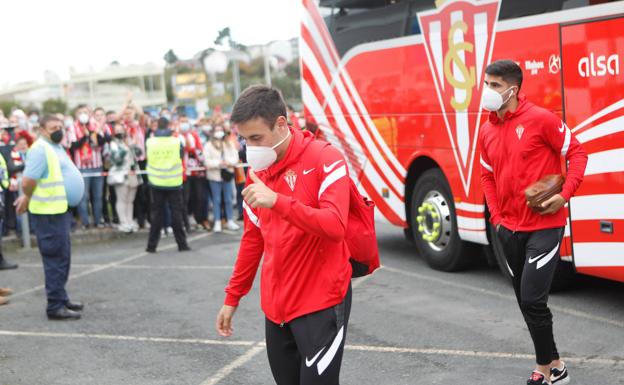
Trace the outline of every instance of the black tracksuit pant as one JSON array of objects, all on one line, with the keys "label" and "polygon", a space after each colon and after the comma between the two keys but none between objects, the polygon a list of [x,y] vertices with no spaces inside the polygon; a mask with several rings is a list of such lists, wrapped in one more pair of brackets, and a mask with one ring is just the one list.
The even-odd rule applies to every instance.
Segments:
[{"label": "black tracksuit pant", "polygon": [[266,333],[267,353],[272,373],[277,385],[339,385],[339,377],[352,301],[352,291],[350,286],[342,303],[329,308],[302,316],[282,325],[276,324],[266,319]]},{"label": "black tracksuit pant", "polygon": [[536,352],[536,360],[539,365],[548,365],[559,357],[553,335],[553,326],[552,315],[547,303],[551,285],[557,265],[560,260],[560,247],[563,234],[563,228],[548,229],[531,232],[513,232],[505,227],[501,226],[497,233],[502,243],[509,269],[513,276],[512,280],[515,293],[519,306],[529,330]]}]

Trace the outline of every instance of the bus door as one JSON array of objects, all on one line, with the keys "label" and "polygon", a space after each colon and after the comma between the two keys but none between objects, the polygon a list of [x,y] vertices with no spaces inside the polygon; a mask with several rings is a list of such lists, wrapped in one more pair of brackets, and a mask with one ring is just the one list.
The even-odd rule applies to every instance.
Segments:
[{"label": "bus door", "polygon": [[567,126],[582,144],[589,156],[585,178],[575,197],[571,199],[569,206],[571,228],[572,256],[578,272],[624,282],[624,67],[624,14],[614,17],[560,25],[561,41],[561,68],[564,102],[564,118]]}]

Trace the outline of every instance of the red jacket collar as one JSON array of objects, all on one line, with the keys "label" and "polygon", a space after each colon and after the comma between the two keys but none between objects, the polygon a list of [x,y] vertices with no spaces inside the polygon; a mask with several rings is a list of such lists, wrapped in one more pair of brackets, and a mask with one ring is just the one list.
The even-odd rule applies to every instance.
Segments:
[{"label": "red jacket collar", "polygon": [[290,133],[292,137],[284,158],[269,167],[266,171],[268,175],[274,175],[279,173],[285,168],[299,160],[305,149],[314,139],[313,135],[307,131],[303,131],[289,127]]},{"label": "red jacket collar", "polygon": [[501,120],[498,116],[496,112],[489,112],[489,121],[493,124],[500,124],[504,121],[506,121],[522,114],[532,105],[527,99],[524,94],[520,93],[518,96],[518,106],[514,112],[508,111],[505,114],[503,119]]}]

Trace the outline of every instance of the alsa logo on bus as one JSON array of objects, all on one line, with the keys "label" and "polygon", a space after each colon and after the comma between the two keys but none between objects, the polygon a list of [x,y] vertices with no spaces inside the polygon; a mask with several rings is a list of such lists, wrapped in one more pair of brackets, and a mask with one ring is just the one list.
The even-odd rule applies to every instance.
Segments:
[{"label": "alsa logo on bus", "polygon": [[483,88],[483,78],[485,66],[490,62],[499,7],[499,0],[473,1],[474,0],[452,1],[437,0],[438,9],[417,14],[430,67],[457,165],[466,195],[469,194],[478,133],[481,116],[481,95]]},{"label": "alsa logo on bus", "polygon": [[592,77],[610,75],[619,75],[619,57],[617,54],[613,54],[607,57],[606,55],[600,55],[596,56],[592,51],[588,56],[580,59],[578,65],[578,72],[581,77]]}]

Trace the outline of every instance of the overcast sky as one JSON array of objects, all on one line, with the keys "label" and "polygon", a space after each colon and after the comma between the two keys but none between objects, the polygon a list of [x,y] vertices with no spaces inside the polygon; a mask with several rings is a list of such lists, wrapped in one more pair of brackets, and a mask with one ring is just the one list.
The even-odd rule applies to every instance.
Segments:
[{"label": "overcast sky", "polygon": [[171,47],[181,59],[188,58],[200,50],[212,46],[219,30],[229,25],[235,40],[247,45],[264,43],[274,40],[288,39],[298,35],[301,0],[176,0],[172,1],[156,0],[149,1],[129,0],[10,0],[0,2],[0,86],[31,80],[43,80],[43,72],[48,69],[57,72],[61,78],[68,78],[68,68],[72,66],[80,71],[102,68],[114,60],[123,64],[143,64],[149,62],[164,64],[163,55]]}]

